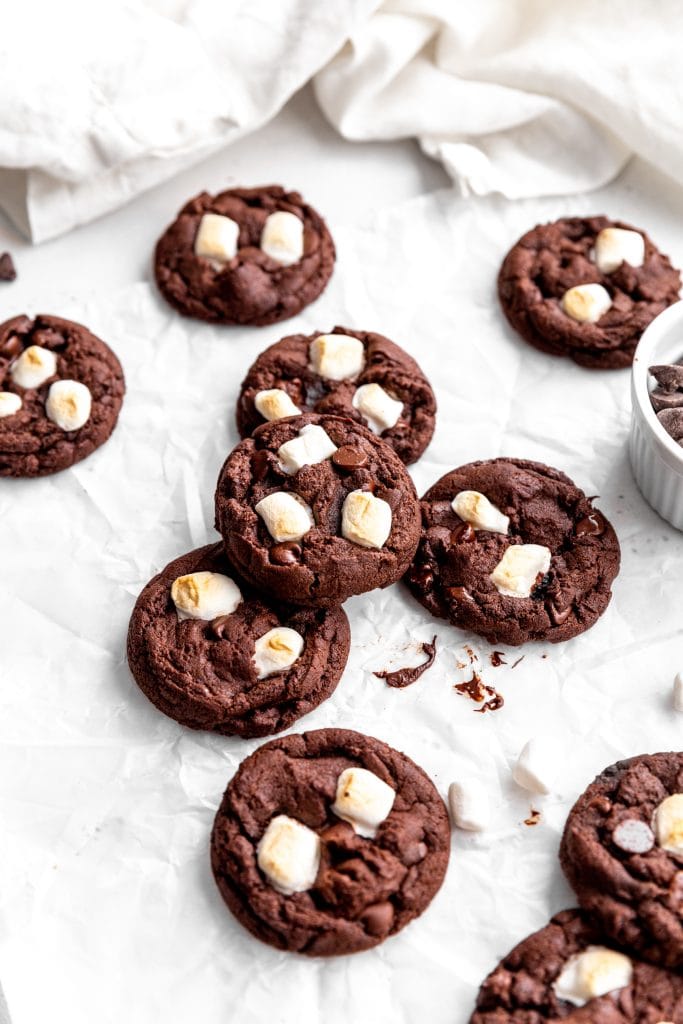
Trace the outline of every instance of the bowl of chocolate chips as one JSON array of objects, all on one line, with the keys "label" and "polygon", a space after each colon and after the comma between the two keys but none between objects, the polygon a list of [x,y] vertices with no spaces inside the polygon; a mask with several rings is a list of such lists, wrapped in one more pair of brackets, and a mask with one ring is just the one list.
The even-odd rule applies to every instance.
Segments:
[{"label": "bowl of chocolate chips", "polygon": [[635,352],[631,378],[632,414],[629,448],[631,465],[636,482],[646,500],[662,517],[679,530],[683,530],[683,301],[679,301],[657,316],[644,332]]}]

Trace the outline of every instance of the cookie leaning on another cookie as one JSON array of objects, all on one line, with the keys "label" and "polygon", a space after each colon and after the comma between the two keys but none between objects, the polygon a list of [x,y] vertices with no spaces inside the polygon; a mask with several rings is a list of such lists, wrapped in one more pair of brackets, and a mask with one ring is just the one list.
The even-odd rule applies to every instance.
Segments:
[{"label": "cookie leaning on another cookie", "polygon": [[317,607],[339,604],[352,595],[387,586],[402,576],[416,551],[420,527],[419,508],[414,486],[398,456],[384,441],[359,424],[343,418],[310,413],[265,424],[232,451],[221,470],[216,493],[216,527],[223,537],[229,558],[253,584],[282,602]]},{"label": "cookie leaning on another cookie", "polygon": [[429,777],[406,756],[377,739],[348,730],[324,729],[269,741],[244,761],[228,786],[215,818],[211,841],[211,864],[220,892],[233,914],[254,936],[274,947],[313,956],[344,955],[375,947],[424,912],[442,884],[450,854],[450,830],[446,808]]},{"label": "cookie leaning on another cookie", "polygon": [[678,300],[681,283],[680,273],[656,247],[645,233],[622,222],[598,216],[566,218],[533,228],[520,238],[505,257],[498,278],[498,293],[503,310],[512,327],[532,346],[550,354],[568,356],[582,366],[599,369],[625,368],[632,363],[635,347],[648,324],[667,307]]},{"label": "cookie leaning on another cookie", "polygon": [[571,810],[565,827],[560,850],[562,867],[582,906],[589,912],[612,941],[632,950],[641,958],[669,968],[683,970],[683,752],[637,756],[608,767],[590,785]]},{"label": "cookie leaning on another cookie", "polygon": [[264,422],[307,411],[350,417],[366,426],[388,443],[406,464],[414,462],[422,455],[434,432],[436,401],[431,387],[415,360],[396,344],[379,334],[335,326],[328,334],[294,335],[283,338],[260,354],[243,381],[237,407],[237,424],[241,437],[247,437]]},{"label": "cookie leaning on another cookie", "polygon": [[164,298],[181,314],[220,324],[263,325],[290,318],[319,296],[331,276],[335,259],[334,243],[323,219],[297,192],[287,192],[281,186],[272,185],[248,189],[233,189],[212,196],[204,192],[190,200],[163,234],[156,246],[154,269],[157,284]]},{"label": "cookie leaning on another cookie", "polygon": [[312,710],[333,693],[346,664],[350,643],[349,623],[341,607],[323,610],[286,608],[254,593],[229,563],[220,543],[203,547],[174,560],[144,588],[135,605],[128,631],[128,662],[139,687],[160,710],[183,725],[229,735],[257,737],[278,733]]},{"label": "cookie leaning on another cookie", "polygon": [[35,477],[58,472],[86,458],[107,440],[116,426],[125,390],[123,372],[118,359],[109,347],[82,325],[55,316],[39,315],[34,319],[19,315],[0,325],[0,476]]},{"label": "cookie leaning on another cookie", "polygon": [[405,579],[416,598],[433,614],[485,637],[489,642],[517,645],[530,640],[565,641],[591,627],[607,607],[620,561],[619,543],[610,524],[580,489],[562,472],[532,461],[502,458],[471,463],[444,475],[421,499],[422,531],[418,551]]}]

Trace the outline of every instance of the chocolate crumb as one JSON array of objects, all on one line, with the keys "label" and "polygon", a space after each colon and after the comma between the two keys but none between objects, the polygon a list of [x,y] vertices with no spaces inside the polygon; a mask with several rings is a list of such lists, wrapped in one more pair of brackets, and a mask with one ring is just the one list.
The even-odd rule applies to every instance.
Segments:
[{"label": "chocolate crumb", "polygon": [[531,808],[529,817],[525,819],[524,824],[528,826],[535,826],[539,823],[541,818],[541,811]]},{"label": "chocolate crumb", "polygon": [[525,655],[521,655],[511,666],[511,669],[513,669],[524,659]]},{"label": "chocolate crumb", "polygon": [[405,668],[394,671],[390,671],[382,670],[373,672],[374,675],[385,680],[388,685],[395,688],[404,688],[412,684],[425,672],[429,669],[435,660],[436,648],[436,634],[430,642],[421,642],[422,653],[427,655],[427,660],[418,666],[411,668]]},{"label": "chocolate crumb", "polygon": [[490,662],[493,667],[498,667],[501,665],[506,665],[507,663],[503,655],[503,652],[496,651],[494,650],[490,656]]},{"label": "chocolate crumb", "polygon": [[0,281],[4,281],[9,282],[15,280],[17,275],[15,266],[12,257],[9,252],[5,252],[0,255]]}]

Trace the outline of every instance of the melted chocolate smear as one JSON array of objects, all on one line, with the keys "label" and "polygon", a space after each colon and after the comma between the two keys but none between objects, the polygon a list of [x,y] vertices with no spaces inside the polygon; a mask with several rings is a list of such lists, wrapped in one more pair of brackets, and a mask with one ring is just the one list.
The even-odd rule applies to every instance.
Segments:
[{"label": "melted chocolate smear", "polygon": [[473,710],[484,715],[487,711],[496,711],[504,706],[504,698],[494,688],[484,683],[477,672],[473,669],[473,674],[470,680],[455,685],[455,691],[484,706]]},{"label": "melted chocolate smear", "polygon": [[524,824],[528,826],[536,826],[540,822],[541,816],[541,811],[531,808],[530,814],[529,818],[525,819]]},{"label": "melted chocolate smear", "polygon": [[597,511],[593,511],[587,516],[581,519],[577,524],[575,528],[575,534],[578,536],[600,536],[605,532],[606,524],[604,517]]},{"label": "melted chocolate smear", "polygon": [[501,665],[506,665],[507,663],[503,655],[503,652],[493,651],[490,656],[490,660],[492,667],[498,667]]},{"label": "melted chocolate smear", "polygon": [[16,279],[17,273],[10,253],[6,252],[0,255],[0,281],[10,282]]},{"label": "melted chocolate smear", "polygon": [[419,666],[411,668],[406,668],[394,671],[387,671],[385,670],[373,672],[376,677],[384,679],[387,685],[396,688],[405,688],[413,683],[425,672],[429,669],[435,660],[436,650],[436,636],[434,636],[432,642],[422,642],[421,646],[423,654],[427,655],[427,660]]}]

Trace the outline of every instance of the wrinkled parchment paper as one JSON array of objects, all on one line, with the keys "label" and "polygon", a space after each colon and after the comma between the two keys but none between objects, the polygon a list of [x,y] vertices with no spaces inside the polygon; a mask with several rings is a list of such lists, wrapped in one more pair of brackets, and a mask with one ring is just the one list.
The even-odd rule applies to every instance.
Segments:
[{"label": "wrinkled parchment paper", "polygon": [[[683,537],[652,513],[633,485],[625,448],[629,417],[629,372],[594,373],[530,350],[505,327],[494,297],[496,271],[507,247],[531,224],[569,212],[606,212],[645,227],[681,265],[681,195],[650,184],[644,192],[635,171],[603,193],[566,201],[462,201],[445,192],[412,201],[353,231],[335,228],[340,262],[322,299],[292,322],[259,330],[221,329],[183,320],[165,307],[147,283],[77,304],[40,299],[40,308],[82,320],[111,344],[123,361],[129,387],[119,427],[106,447],[73,470],[42,481],[0,481],[2,535],[0,698],[0,878],[0,973],[15,1024],[187,1023],[292,1024],[466,1024],[479,982],[509,948],[573,900],[557,866],[557,843],[569,806],[595,773],[622,756],[681,747],[683,721],[670,707],[671,678],[683,662],[680,607]],[[212,538],[212,496],[218,469],[237,438],[232,413],[241,378],[257,353],[286,332],[328,330],[337,323],[383,331],[415,355],[436,386],[440,412],[435,439],[413,474],[419,493],[447,470],[472,459],[508,455],[547,461],[575,479],[615,524],[624,560],[609,610],[590,632],[564,645],[531,645],[504,653],[508,664],[493,669],[488,645],[430,617],[398,586],[348,601],[354,644],[344,677],[332,698],[300,723],[300,729],[339,725],[369,732],[404,750],[429,772],[442,794],[460,771],[477,773],[488,787],[494,810],[491,829],[478,837],[455,831],[447,880],[429,910],[397,937],[368,953],[322,963],[277,952],[251,938],[223,907],[209,871],[208,840],[215,808],[238,763],[260,743],[189,732],[155,710],[135,687],[124,660],[128,616],[142,585],[170,559]],[[511,765],[527,738],[544,732],[556,740],[558,780],[550,798],[531,798],[511,781]],[[414,644],[437,633],[438,652],[434,667],[408,690],[392,690],[370,670],[414,661]],[[482,677],[505,696],[504,708],[482,716],[453,686],[470,675],[464,645],[476,652]],[[524,825],[532,808],[541,812],[536,826]]]}]

